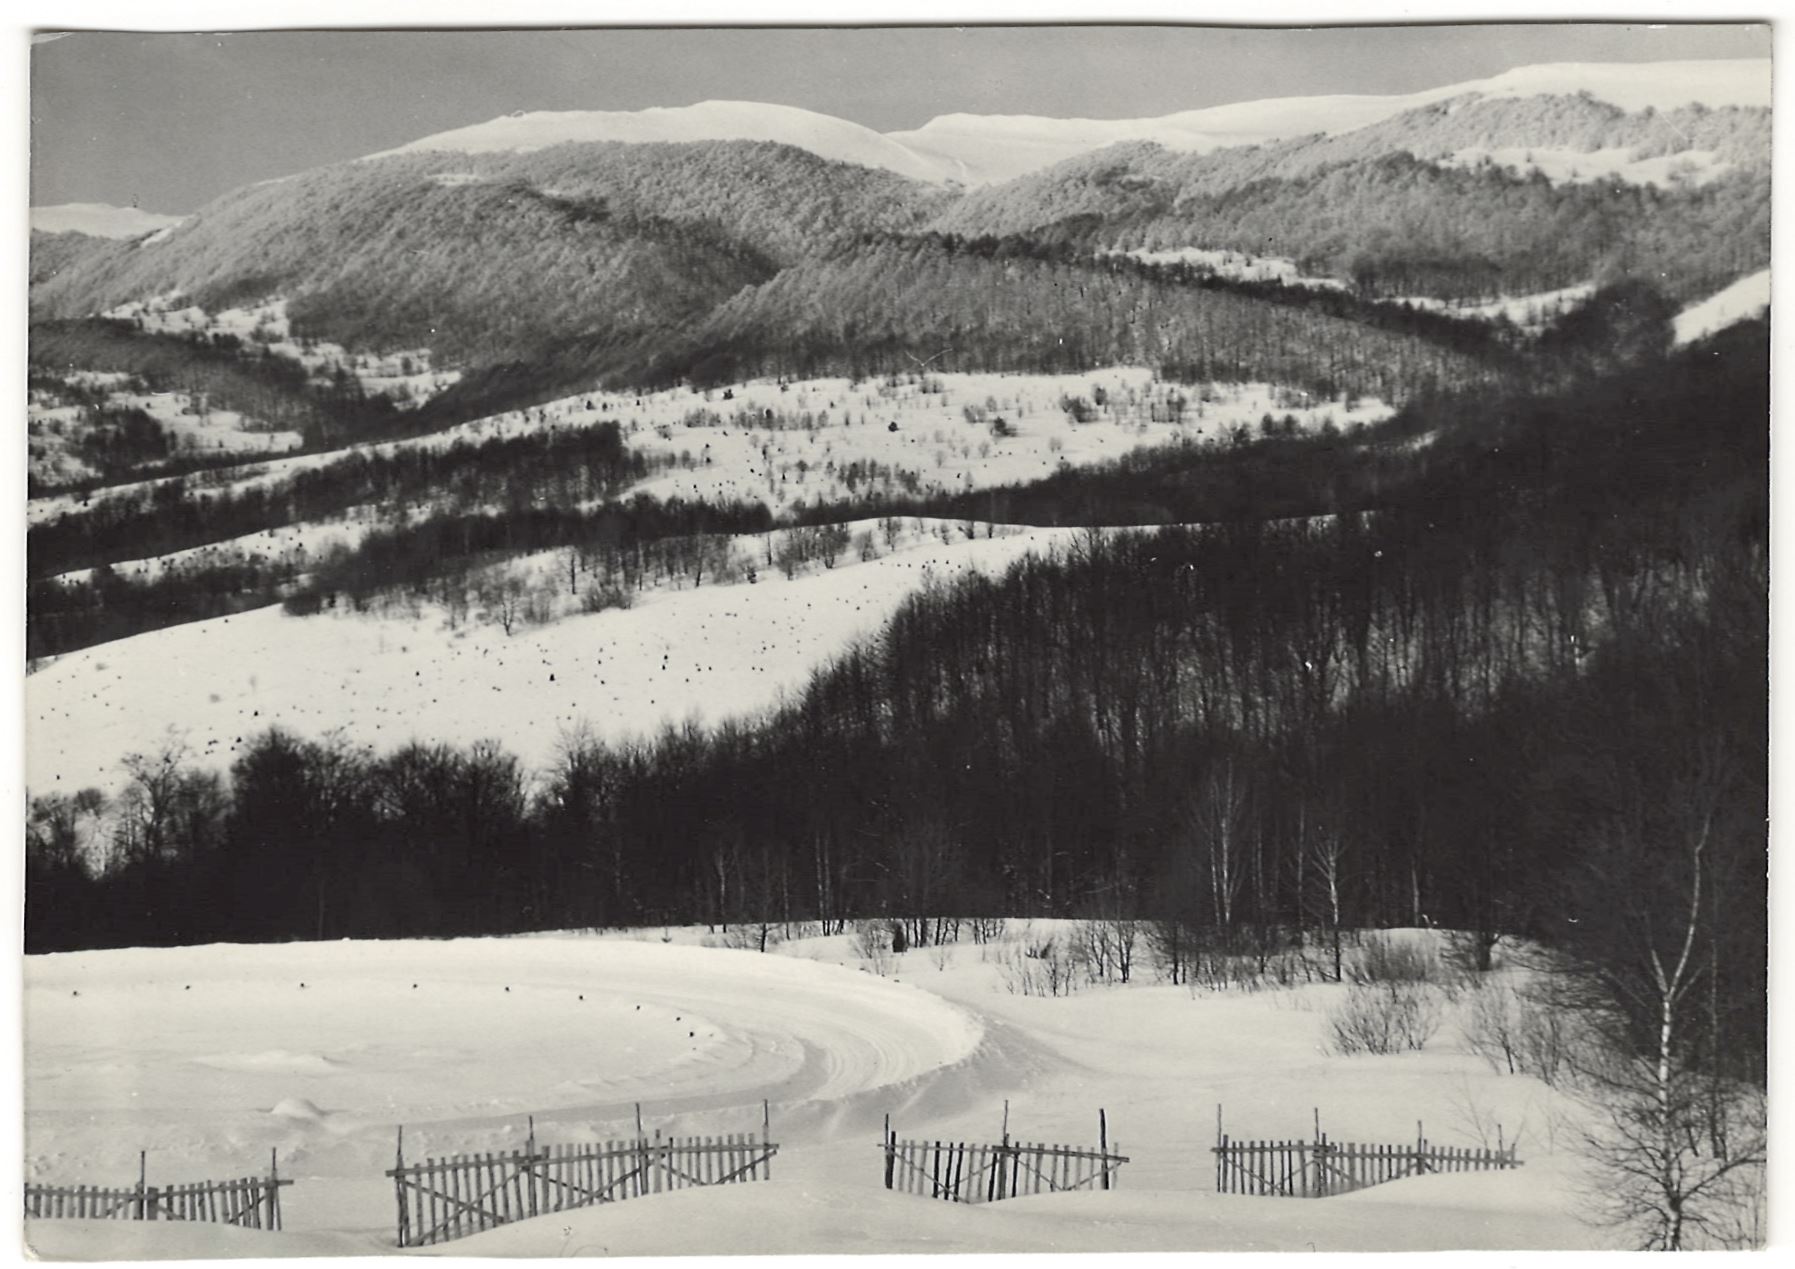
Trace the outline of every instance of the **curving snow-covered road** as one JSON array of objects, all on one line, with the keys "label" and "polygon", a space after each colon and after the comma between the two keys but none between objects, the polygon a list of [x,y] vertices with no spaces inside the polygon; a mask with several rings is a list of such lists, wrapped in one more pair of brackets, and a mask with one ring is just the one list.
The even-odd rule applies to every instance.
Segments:
[{"label": "curving snow-covered road", "polygon": [[314,1195],[328,1193],[331,1228],[383,1221],[395,1125],[404,1124],[408,1156],[519,1144],[530,1114],[545,1141],[621,1133],[640,1101],[651,1124],[701,1133],[759,1127],[761,1100],[793,1107],[807,1130],[826,1119],[818,1111],[879,1089],[906,1090],[972,1058],[985,1033],[976,1016],[925,991],[844,967],[773,955],[623,940],[572,937],[329,943],[104,951],[27,958],[25,975],[27,1175],[35,1179],[102,1183],[134,1174],[137,1150],[146,1150],[156,1179],[183,1180],[259,1169],[271,1148]]}]

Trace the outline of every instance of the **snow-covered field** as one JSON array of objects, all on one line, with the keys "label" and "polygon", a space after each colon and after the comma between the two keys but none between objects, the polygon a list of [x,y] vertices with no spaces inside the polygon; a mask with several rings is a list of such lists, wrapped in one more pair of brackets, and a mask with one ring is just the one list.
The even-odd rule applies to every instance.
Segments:
[{"label": "snow-covered field", "polygon": [[679,463],[641,486],[653,495],[763,501],[777,513],[801,502],[844,500],[873,490],[887,495],[952,493],[1040,479],[1058,470],[1118,459],[1139,449],[1183,443],[1223,443],[1240,427],[1255,436],[1264,417],[1291,418],[1298,432],[1379,422],[1393,411],[1376,398],[1321,400],[1304,392],[1260,383],[1193,385],[1166,384],[1146,368],[1110,367],[1083,375],[925,374],[904,382],[808,380],[785,385],[765,380],[699,394],[683,388],[636,398],[599,394],[553,403],[544,410],[548,421],[566,423],[598,416],[628,419],[626,439],[632,447]]},{"label": "snow-covered field", "polygon": [[[123,783],[119,761],[130,752],[157,753],[172,733],[183,738],[195,762],[226,769],[245,740],[277,723],[310,738],[338,729],[350,741],[385,752],[415,738],[429,741],[498,738],[530,768],[546,767],[565,732],[584,723],[597,737],[622,739],[693,718],[709,723],[762,710],[801,686],[824,661],[880,628],[906,595],[930,577],[949,582],[964,569],[998,571],[1024,554],[1069,539],[1073,530],[1030,530],[968,540],[957,523],[907,521],[903,538],[869,562],[848,554],[835,566],[787,578],[763,564],[756,582],[644,591],[633,608],[573,616],[506,635],[495,623],[450,624],[443,612],[427,607],[415,616],[287,615],[277,606],[157,631],[63,655],[26,679],[27,784],[34,794],[97,787],[112,793]],[[745,538],[737,549],[764,558],[758,538]],[[877,523],[849,527],[879,533]]]},{"label": "snow-covered field", "polygon": [[[758,1128],[764,1098],[781,1148],[769,1183],[656,1196],[519,1223],[439,1248],[450,1255],[987,1251],[1528,1249],[1601,1247],[1610,1237],[1578,1220],[1578,1167],[1567,1149],[1569,1104],[1533,1078],[1495,1074],[1448,1023],[1419,1054],[1333,1057],[1325,1041],[1327,1007],[1346,989],[1326,983],[1240,994],[1157,984],[1143,968],[1130,986],[1091,986],[1064,998],[1007,992],[1003,958],[1047,930],[1012,921],[1007,943],[909,951],[878,977],[854,954],[850,936],[793,939],[767,954],[718,948],[698,929],[437,942],[396,941],[86,952],[27,958],[24,989],[27,1180],[120,1184],[133,1177],[140,1148],[153,1179],[186,1180],[258,1170],[274,1148],[295,1185],[283,1198],[288,1233],[95,1222],[32,1222],[26,1240],[39,1256],[367,1254],[391,1249],[393,1132],[404,1124],[407,1155],[518,1148],[529,1115],[546,1143],[626,1135],[640,1100],[647,1127],[700,1135]],[[1421,1177],[1326,1201],[1215,1195],[1211,1155],[1217,1103],[1236,1137],[1307,1137],[1317,1111],[1333,1139],[1402,1142],[1422,1119],[1433,1142],[1477,1145],[1498,1121],[1526,1165],[1511,1173]],[[1094,1145],[1100,1106],[1125,1164],[1116,1191],[1037,1197],[970,1209],[883,1191],[876,1142],[884,1114],[903,1136],[995,1140],[1006,1097],[1015,1138]]]}]

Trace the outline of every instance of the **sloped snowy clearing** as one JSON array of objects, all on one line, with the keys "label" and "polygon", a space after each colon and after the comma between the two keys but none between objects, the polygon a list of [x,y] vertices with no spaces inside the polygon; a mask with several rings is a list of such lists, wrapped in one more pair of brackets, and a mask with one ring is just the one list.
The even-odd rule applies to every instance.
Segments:
[{"label": "sloped snowy clearing", "polygon": [[1770,270],[1766,269],[1740,279],[1714,295],[1683,310],[1673,320],[1674,343],[1679,346],[1693,342],[1726,327],[1757,316],[1769,307],[1771,296]]},{"label": "sloped snowy clearing", "polygon": [[1596,289],[1593,283],[1583,283],[1554,290],[1473,302],[1448,301],[1426,296],[1404,296],[1397,302],[1446,314],[1461,319],[1488,321],[1505,320],[1530,333],[1538,333],[1590,298]]},{"label": "sloped snowy clearing", "polygon": [[[1260,383],[1175,384],[1159,380],[1147,369],[1114,365],[1079,375],[972,373],[916,374],[901,380],[762,380],[702,391],[684,388],[641,394],[592,391],[471,421],[423,436],[285,457],[184,477],[166,477],[29,500],[26,523],[37,525],[102,501],[137,495],[181,479],[191,497],[263,487],[354,453],[386,455],[412,448],[435,448],[617,422],[628,446],[675,465],[646,480],[637,491],[664,496],[759,500],[778,513],[798,503],[845,499],[870,490],[892,493],[948,493],[1037,479],[1065,467],[1116,459],[1147,446],[1226,441],[1237,428],[1255,429],[1267,414],[1291,418],[1299,432],[1373,424],[1391,416],[1393,407],[1371,396],[1332,401],[1295,389]],[[1080,423],[1066,407],[1079,402],[1087,420]]]},{"label": "sloped snowy clearing", "polygon": [[[789,580],[763,564],[757,582],[643,592],[633,608],[573,616],[506,635],[497,624],[451,624],[444,612],[426,606],[416,616],[288,615],[278,606],[160,630],[64,655],[26,678],[28,787],[35,793],[121,787],[120,759],[131,752],[156,753],[171,735],[183,737],[194,762],[223,770],[250,737],[278,723],[311,738],[336,729],[351,742],[384,752],[410,741],[498,739],[532,769],[547,767],[563,734],[583,723],[598,737],[623,740],[691,719],[711,723],[765,709],[804,684],[818,666],[881,626],[910,592],[931,577],[946,582],[965,570],[999,571],[1018,557],[1072,538],[1076,530],[999,531],[969,541],[959,524],[907,521],[908,531],[891,552],[862,563],[856,556]],[[761,559],[758,538],[741,538],[738,548]],[[877,522],[861,522],[850,530],[879,532]]]}]

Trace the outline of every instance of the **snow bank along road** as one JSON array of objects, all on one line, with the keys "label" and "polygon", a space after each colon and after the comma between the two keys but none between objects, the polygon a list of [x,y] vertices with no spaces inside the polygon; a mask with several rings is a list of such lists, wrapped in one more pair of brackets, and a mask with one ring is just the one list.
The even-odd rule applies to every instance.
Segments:
[{"label": "snow bank along road", "polygon": [[[877,1090],[910,1086],[965,1062],[978,1050],[984,1030],[971,1013],[920,989],[847,968],[780,956],[619,940],[543,939],[301,944],[84,952],[28,958],[25,977],[27,1179],[119,1184],[135,1175],[137,1150],[147,1150],[153,1182],[187,1181],[261,1170],[272,1147],[300,1186],[287,1206],[290,1229],[383,1230],[390,1216],[394,1124],[405,1124],[408,1157],[520,1145],[529,1113],[544,1140],[579,1140],[621,1132],[640,1100],[653,1123],[698,1112],[710,1132],[759,1128],[761,1099],[773,1102],[776,1129],[787,1140],[822,1108]],[[780,1106],[803,1106],[788,1123]]]}]

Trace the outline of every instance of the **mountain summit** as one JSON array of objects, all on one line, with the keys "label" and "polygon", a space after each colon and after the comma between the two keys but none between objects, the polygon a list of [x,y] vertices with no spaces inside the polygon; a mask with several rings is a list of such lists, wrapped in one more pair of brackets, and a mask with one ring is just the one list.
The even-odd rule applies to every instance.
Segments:
[{"label": "mountain summit", "polygon": [[948,163],[922,156],[900,142],[852,122],[795,107],[775,104],[718,100],[681,107],[656,107],[633,112],[605,111],[523,112],[423,138],[373,157],[428,151],[475,153],[536,151],[564,143],[617,142],[685,142],[730,140],[768,141],[791,145],[827,159],[891,171],[913,179],[935,183],[955,176]]}]

